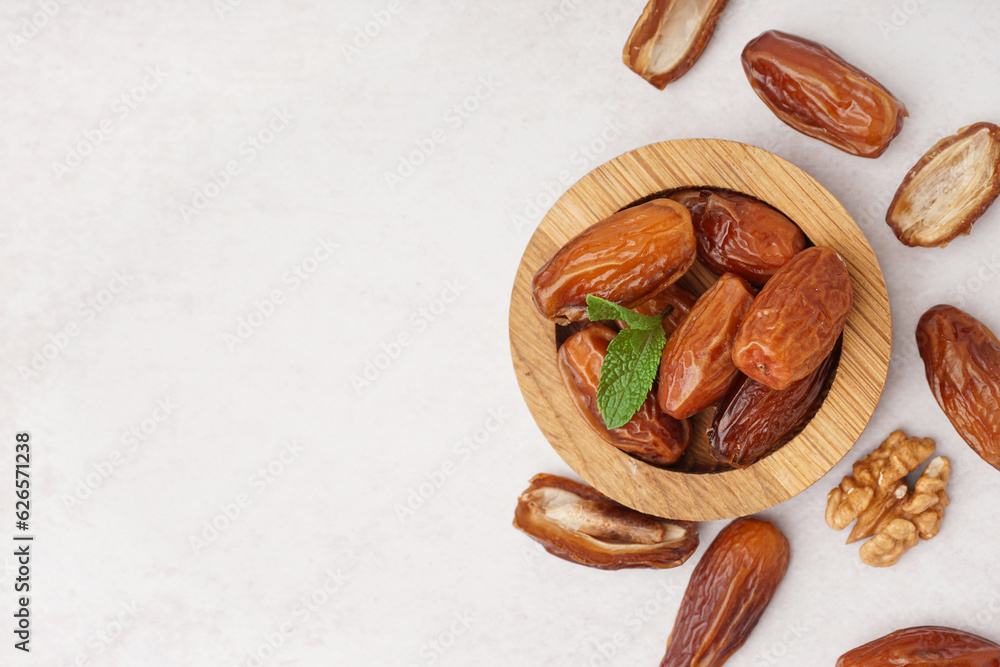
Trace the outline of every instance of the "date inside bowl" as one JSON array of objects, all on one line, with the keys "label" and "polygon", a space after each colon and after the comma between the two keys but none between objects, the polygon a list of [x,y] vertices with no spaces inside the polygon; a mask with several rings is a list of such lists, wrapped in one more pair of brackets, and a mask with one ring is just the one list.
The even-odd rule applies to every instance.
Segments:
[{"label": "date inside bowl", "polygon": [[[842,349],[842,335],[829,357],[811,378],[785,391],[775,392],[741,374],[733,380],[731,388],[723,399],[685,419],[690,439],[680,458],[668,464],[647,459],[643,462],[668,470],[692,474],[718,473],[740,467],[713,454],[711,440],[738,442],[742,449],[766,445],[766,453],[759,454],[755,461],[768,457],[798,435],[822,406],[835,379]],[[734,205],[752,204],[767,217],[772,211],[786,223],[793,221],[775,208],[745,193],[704,186],[659,191],[638,199],[620,208],[617,213],[660,198],[672,198],[684,204],[696,214],[696,220],[716,237],[732,236],[733,217],[741,212],[732,209]],[[684,319],[693,304],[726,273],[726,266],[712,259],[712,247],[699,248],[699,257],[687,272],[664,293],[637,307],[637,311],[649,315],[669,304],[672,309],[665,328],[669,336]],[[784,254],[789,257],[799,250],[814,245],[807,235],[793,241],[777,238],[771,230],[751,230],[766,238],[769,246],[786,246]],[[567,339],[591,325],[588,320],[566,324],[555,324],[554,338],[557,352]],[[769,275],[760,275],[751,268],[745,268],[742,272],[754,291],[765,283]],[[634,434],[648,427],[648,421],[637,420],[630,426]],[[623,321],[604,321],[605,325],[616,331],[627,326]],[[640,461],[644,458],[619,444],[618,448]],[[574,402],[583,411],[594,407],[579,399]],[[711,202],[712,209],[706,216],[704,203]],[[659,383],[654,381],[653,394],[658,393]],[[598,423],[594,431],[606,436]],[[600,420],[599,414],[588,416],[593,421]],[[566,391],[572,394],[576,390],[567,385]],[[617,447],[611,442],[606,442],[607,447]],[[741,239],[729,239],[738,244]]]}]

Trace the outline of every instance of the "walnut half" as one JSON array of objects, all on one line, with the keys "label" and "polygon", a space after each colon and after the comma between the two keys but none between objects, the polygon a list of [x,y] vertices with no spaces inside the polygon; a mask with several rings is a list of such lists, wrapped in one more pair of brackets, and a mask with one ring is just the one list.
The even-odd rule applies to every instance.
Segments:
[{"label": "walnut half", "polygon": [[860,548],[861,560],[871,566],[882,567],[894,565],[903,553],[917,544],[918,539],[932,539],[939,531],[944,509],[949,503],[946,488],[950,473],[950,461],[945,457],[936,457],[927,466],[911,491],[904,478],[930,457],[936,445],[930,438],[910,438],[902,431],[896,430],[876,450],[853,465],[853,475],[845,477],[839,486],[829,493],[825,521],[836,530],[841,530],[856,519],[856,523],[848,539],[848,543],[875,536]]}]

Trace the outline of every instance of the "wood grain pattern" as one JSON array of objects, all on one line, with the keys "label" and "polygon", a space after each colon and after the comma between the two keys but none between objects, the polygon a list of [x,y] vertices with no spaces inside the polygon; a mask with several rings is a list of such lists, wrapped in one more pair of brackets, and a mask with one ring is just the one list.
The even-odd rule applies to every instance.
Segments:
[{"label": "wood grain pattern", "polygon": [[[540,429],[558,453],[579,475],[607,496],[641,511],[664,517],[692,520],[728,519],[761,511],[796,495],[823,476],[851,449],[873,413],[886,380],[891,346],[890,312],[887,292],[878,261],[860,229],[835,198],[800,168],[762,149],[740,143],[707,139],[684,139],[649,145],[619,156],[586,175],[556,202],[531,238],[516,274],[510,309],[510,333],[513,362],[523,396]],[[814,244],[835,248],[847,261],[854,291],[854,305],[845,327],[840,365],[826,401],[813,419],[798,436],[768,457],[743,470],[714,465],[708,453],[706,429],[711,419],[711,409],[695,415],[692,447],[677,469],[666,470],[647,465],[617,450],[596,435],[579,414],[563,386],[556,364],[555,326],[536,311],[531,299],[531,281],[536,271],[570,238],[606,216],[654,194],[685,187],[719,187],[745,193],[767,202],[798,223]],[[700,294],[716,277],[698,262],[681,283]]]}]

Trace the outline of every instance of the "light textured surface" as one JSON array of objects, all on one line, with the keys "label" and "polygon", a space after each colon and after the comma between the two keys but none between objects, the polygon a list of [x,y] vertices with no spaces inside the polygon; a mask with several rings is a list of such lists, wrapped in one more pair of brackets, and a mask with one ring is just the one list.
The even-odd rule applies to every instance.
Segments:
[{"label": "light textured surface", "polygon": [[[867,453],[895,428],[935,439],[954,467],[942,532],[885,571],[867,569],[823,520],[826,494],[849,468],[854,453],[808,491],[764,514],[787,533],[793,550],[789,573],[754,634],[729,666],[830,665],[842,651],[898,628],[920,624],[951,625],[997,638],[1000,625],[1000,476],[959,440],[926,387],[912,332],[923,310],[951,301],[1000,331],[1000,208],[943,250],[904,248],[883,221],[885,209],[907,169],[939,138],[1000,113],[1000,9],[994,1],[851,0],[841,3],[733,0],[700,62],[660,93],[620,63],[621,49],[645,1],[603,2],[405,3],[357,54],[342,50],[386,3],[253,0],[118,3],[65,1],[20,47],[10,42],[49,2],[16,0],[0,8],[4,199],[0,221],[0,265],[3,271],[0,466],[0,610],[8,620],[13,607],[11,468],[14,432],[29,430],[34,440],[34,636],[31,656],[14,655],[8,629],[0,663],[44,665],[254,665],[262,649],[268,665],[532,665],[561,667],[658,664],[693,563],[670,571],[600,572],[550,558],[510,526],[516,497],[536,472],[570,472],[539,433],[520,396],[509,356],[507,317],[513,275],[531,233],[556,195],[597,164],[645,143],[684,137],[724,138],[762,146],[805,169],[836,196],[864,230],[886,273],[896,333],[887,390],[855,453]],[[871,162],[792,132],[758,101],[743,76],[738,53],[748,40],[770,27],[817,39],[872,74],[905,102],[912,116],[885,155]],[[197,554],[188,542],[242,493],[251,502]],[[423,144],[434,150],[391,188],[384,177]],[[102,139],[68,174],[53,169],[88,135]],[[45,350],[53,358],[25,381],[17,370]],[[242,344],[226,345],[243,318],[259,324]],[[152,88],[130,107],[119,99],[145,80]],[[54,355],[48,344],[74,323],[78,332]],[[279,129],[261,150],[248,143],[272,122]],[[211,184],[229,162],[239,171],[217,190]],[[375,363],[371,383],[356,391],[351,380]],[[277,463],[287,439],[302,448]],[[722,525],[704,524],[705,545]],[[203,206],[185,222],[180,206]],[[143,441],[123,434],[147,427]]]}]

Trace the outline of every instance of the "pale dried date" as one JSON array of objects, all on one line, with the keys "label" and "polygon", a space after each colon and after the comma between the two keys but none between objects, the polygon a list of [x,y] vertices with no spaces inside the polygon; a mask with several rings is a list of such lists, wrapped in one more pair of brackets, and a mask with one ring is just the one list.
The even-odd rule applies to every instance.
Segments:
[{"label": "pale dried date", "polygon": [[743,279],[732,273],[724,275],[700,297],[685,320],[669,339],[662,354],[659,370],[658,404],[664,412],[678,419],[685,419],[723,398],[739,377],[739,373],[732,361],[732,344],[740,325],[754,298],[753,291]]},{"label": "pale dried date", "polygon": [[721,190],[703,189],[692,189],[672,193],[671,198],[685,205],[691,213],[697,242],[699,259],[716,274],[735,273],[756,287],[760,287],[782,266],[806,247],[806,237],[797,225],[776,209],[750,196]]},{"label": "pale dried date", "polygon": [[569,337],[558,350],[557,361],[565,385],[580,413],[595,431],[611,445],[649,464],[661,466],[676,462],[690,442],[691,428],[687,420],[678,420],[661,411],[652,392],[627,424],[608,430],[598,408],[597,397],[601,367],[609,345],[617,333],[603,324],[594,323]]},{"label": "pale dried date", "polygon": [[751,518],[741,518],[732,522],[721,531],[696,566],[682,601],[661,667],[718,667],[743,645],[758,622],[786,572],[790,556],[788,540],[771,523]]},{"label": "pale dried date", "polygon": [[583,320],[587,317],[586,297],[591,294],[628,307],[642,303],[667,288],[687,271],[696,259],[696,245],[690,215],[686,208],[673,200],[661,198],[623,210],[589,227],[564,245],[534,276],[532,290],[534,303],[542,315],[559,323]]},{"label": "pale dried date", "polygon": [[737,368],[753,379],[773,389],[781,390],[813,372],[831,352],[841,333],[853,303],[853,293],[846,263],[835,250],[817,245],[800,252],[772,277],[757,296],[741,326],[733,346],[733,360]]},{"label": "pale dried date", "polygon": [[1000,469],[1000,342],[990,329],[968,313],[949,305],[937,305],[928,310],[919,320],[916,335],[919,352],[924,362],[927,380],[938,403],[958,433],[980,457],[995,468]]},{"label": "pale dried date", "polygon": [[814,416],[825,396],[839,359],[839,354],[836,348],[811,374],[793,383],[785,390],[775,390],[747,377],[743,376],[722,402],[715,414],[709,433],[712,457],[739,468],[746,467],[767,456],[781,446]]},{"label": "pale dried date", "polygon": [[853,155],[874,158],[882,154],[902,128],[903,120],[908,114],[905,106],[882,85],[823,45],[800,37],[772,30],[762,34],[747,44],[742,54],[742,62],[745,73],[754,91],[779,119],[798,131],[827,143]]},{"label": "pale dried date", "polygon": [[897,631],[847,652],[838,659],[835,667],[1000,667],[1000,645],[974,634],[951,628],[935,626],[920,626]]},{"label": "pale dried date", "polygon": [[623,60],[627,66],[661,90],[669,83],[679,78],[693,66],[705,48],[726,5],[729,0],[650,0],[633,29],[623,51]]},{"label": "pale dried date", "polygon": [[930,149],[907,174],[894,196],[886,216],[887,223],[901,242],[909,246],[943,247],[956,237],[970,232],[973,224],[1000,195],[1000,126],[983,122],[963,128],[956,134],[941,140]]},{"label": "pale dried date", "polygon": [[670,568],[684,563],[697,548],[699,542],[696,523],[666,519],[640,513],[617,503],[584,484],[550,474],[537,474],[519,498],[513,524],[541,544],[549,553],[566,560],[606,570],[643,567]]}]

